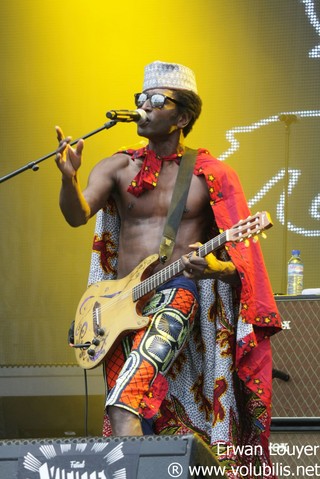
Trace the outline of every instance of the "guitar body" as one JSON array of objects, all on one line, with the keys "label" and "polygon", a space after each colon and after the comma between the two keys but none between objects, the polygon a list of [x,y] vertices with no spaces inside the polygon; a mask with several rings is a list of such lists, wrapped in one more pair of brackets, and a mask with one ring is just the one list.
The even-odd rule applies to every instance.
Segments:
[{"label": "guitar body", "polygon": [[79,365],[85,369],[92,369],[99,365],[104,358],[111,354],[121,339],[128,333],[145,327],[149,322],[149,318],[140,316],[145,303],[152,297],[153,292],[147,294],[137,301],[133,301],[133,288],[149,277],[158,261],[158,254],[150,256],[144,260],[127,276],[118,280],[106,280],[90,285],[80,300],[75,316],[74,341],[76,358]]}]

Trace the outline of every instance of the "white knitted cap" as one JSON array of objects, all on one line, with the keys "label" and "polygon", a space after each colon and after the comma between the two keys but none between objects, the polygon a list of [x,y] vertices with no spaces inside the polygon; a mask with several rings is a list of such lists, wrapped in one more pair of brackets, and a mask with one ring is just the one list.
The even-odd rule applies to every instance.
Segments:
[{"label": "white knitted cap", "polygon": [[155,61],[145,67],[145,73],[144,77],[143,90],[158,88],[183,89],[197,93],[197,87],[194,72],[189,68],[179,64],[162,62],[160,61]]}]

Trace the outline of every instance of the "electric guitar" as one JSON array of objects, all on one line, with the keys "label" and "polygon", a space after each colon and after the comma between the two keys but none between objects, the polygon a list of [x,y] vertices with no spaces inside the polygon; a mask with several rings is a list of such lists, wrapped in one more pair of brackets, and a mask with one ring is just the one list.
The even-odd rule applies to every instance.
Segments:
[{"label": "electric guitar", "polygon": [[[105,357],[110,356],[120,340],[128,333],[146,327],[150,319],[142,316],[142,311],[145,304],[153,295],[156,288],[183,271],[183,266],[180,259],[170,264],[152,275],[155,265],[159,263],[159,254],[153,254],[145,259],[127,276],[121,279],[100,281],[89,286],[80,301],[76,312],[74,332],[74,345],[77,362],[83,369],[91,369],[97,367]],[[240,221],[230,229],[223,232],[200,247],[196,252],[199,257],[203,257],[230,241],[236,242],[247,241],[250,237],[254,239],[264,230],[272,226],[271,218],[267,212],[261,212]],[[195,253],[190,251],[190,255]]]}]

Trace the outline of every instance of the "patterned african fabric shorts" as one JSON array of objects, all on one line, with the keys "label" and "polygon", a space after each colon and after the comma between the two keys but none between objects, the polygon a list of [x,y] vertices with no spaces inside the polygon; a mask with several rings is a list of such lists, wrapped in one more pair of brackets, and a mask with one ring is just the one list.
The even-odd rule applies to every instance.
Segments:
[{"label": "patterned african fabric shorts", "polygon": [[144,308],[143,315],[150,317],[151,321],[147,327],[127,336],[118,346],[105,366],[107,391],[106,407],[113,405],[124,408],[141,417],[150,418],[156,414],[168,390],[167,381],[165,375],[183,348],[187,340],[199,308],[196,286],[192,280],[179,276],[170,282],[165,289],[158,290]]}]

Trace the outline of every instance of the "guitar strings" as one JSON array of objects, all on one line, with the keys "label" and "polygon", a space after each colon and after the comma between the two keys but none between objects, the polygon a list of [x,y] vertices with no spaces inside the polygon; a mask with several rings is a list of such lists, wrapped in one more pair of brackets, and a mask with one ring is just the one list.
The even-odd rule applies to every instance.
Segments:
[{"label": "guitar strings", "polygon": [[[122,300],[131,296],[134,302],[150,292],[158,285],[164,283],[174,275],[181,271],[181,260],[177,260],[169,265],[165,268],[152,275],[138,284],[127,290],[116,293],[114,298],[112,298],[105,304],[100,307],[100,312],[104,313],[116,303],[120,300]],[[223,232],[203,245],[198,249],[197,254],[202,257],[206,256],[211,251],[213,251],[226,242],[227,234],[229,230]],[[241,240],[246,236],[248,236],[248,231],[252,228],[256,229],[256,224],[252,223],[252,219],[256,220],[255,216],[251,218],[251,222],[247,218],[244,222],[248,228],[247,235],[241,236]],[[81,317],[84,319],[91,314],[91,310],[87,310]],[[241,223],[232,228],[235,229],[241,227]],[[194,252],[190,252],[187,256],[191,256]],[[135,292],[139,294],[135,298]],[[96,317],[93,320],[97,323]],[[168,271],[169,277],[166,276]],[[99,297],[103,298],[103,294]],[[210,248],[208,249],[210,243]]]},{"label": "guitar strings", "polygon": [[[147,278],[140,283],[127,290],[121,292],[115,295],[115,297],[110,299],[106,304],[101,305],[100,312],[104,313],[120,300],[126,299],[130,296],[132,297],[134,302],[150,292],[160,284],[164,283],[174,275],[179,273],[183,269],[182,266],[181,260],[179,259],[151,276]],[[221,239],[227,235],[225,231],[218,236],[199,248],[197,254],[202,257],[207,254],[208,244],[209,242],[211,244],[210,249],[212,251],[222,244]],[[81,316],[85,321],[88,315],[91,315],[91,309],[89,309]],[[190,252],[187,256],[191,256],[194,252]],[[215,242],[216,246],[212,246]],[[99,297],[103,298],[103,294]],[[96,318],[93,318],[97,323]]]}]

